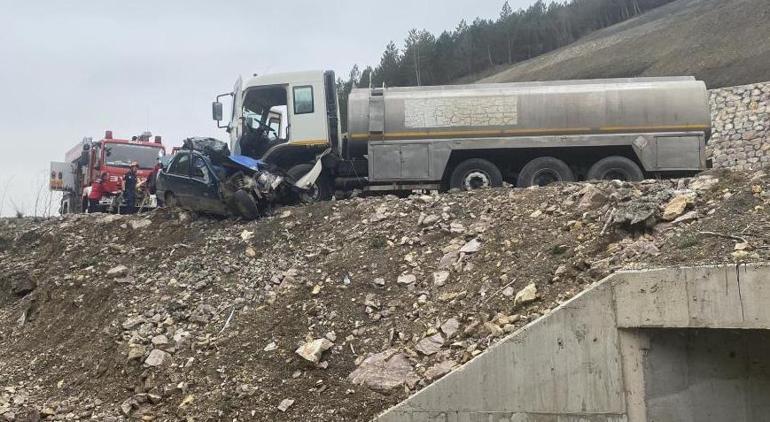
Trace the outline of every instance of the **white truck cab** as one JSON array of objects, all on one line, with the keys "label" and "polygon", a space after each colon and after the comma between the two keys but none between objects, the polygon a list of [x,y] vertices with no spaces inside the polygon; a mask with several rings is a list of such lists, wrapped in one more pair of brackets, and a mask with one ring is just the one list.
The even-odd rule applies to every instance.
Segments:
[{"label": "white truck cab", "polygon": [[230,138],[230,148],[233,154],[248,155],[277,165],[287,170],[296,165],[314,162],[315,156],[326,149],[340,138],[339,120],[334,73],[329,71],[304,71],[255,76],[245,81],[238,77],[232,92],[219,95],[213,105],[213,118],[218,121],[223,121],[221,97],[232,98],[232,113],[227,124],[218,126],[226,128]]}]

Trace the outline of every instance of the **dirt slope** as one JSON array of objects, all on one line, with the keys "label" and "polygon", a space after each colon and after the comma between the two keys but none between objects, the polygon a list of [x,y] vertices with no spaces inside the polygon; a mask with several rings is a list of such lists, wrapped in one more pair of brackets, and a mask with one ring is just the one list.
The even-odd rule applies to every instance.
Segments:
[{"label": "dirt slope", "polygon": [[596,32],[572,44],[555,51],[515,65],[494,75],[483,78],[480,82],[501,82],[568,79],[651,76],[693,75],[705,81],[710,88],[738,85],[770,80],[770,0],[679,0],[635,18]]},{"label": "dirt slope", "polygon": [[[505,188],[464,194],[358,199],[282,209],[277,216],[256,222],[216,221],[162,210],[146,216],[73,216],[42,221],[0,219],[0,420],[150,420],[365,421],[483,351],[503,335],[515,331],[616,269],[686,264],[767,260],[770,253],[770,179],[764,173],[724,173],[689,180],[565,185],[525,190]],[[305,344],[304,357],[294,351]]]}]

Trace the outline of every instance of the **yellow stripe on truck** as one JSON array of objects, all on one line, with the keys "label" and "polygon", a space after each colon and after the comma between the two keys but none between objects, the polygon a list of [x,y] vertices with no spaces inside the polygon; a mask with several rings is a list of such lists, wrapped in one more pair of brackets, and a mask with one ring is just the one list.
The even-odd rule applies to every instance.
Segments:
[{"label": "yellow stripe on truck", "polygon": [[[549,135],[560,134],[567,135],[571,134],[604,133],[645,132],[666,132],[702,130],[707,130],[709,127],[702,125],[672,125],[670,126],[658,126],[654,127],[644,126],[612,126],[597,128],[565,128],[543,129],[510,129],[488,130],[454,131],[422,131],[386,132],[383,136],[384,139],[432,138],[443,137],[451,138],[456,137],[479,137],[494,136],[517,135]],[[370,136],[368,133],[355,133],[350,135],[350,140],[369,140]]]},{"label": "yellow stripe on truck", "polygon": [[305,140],[289,141],[290,144],[295,145],[305,145],[309,146],[320,145],[328,145],[328,141],[324,139],[307,139]]}]

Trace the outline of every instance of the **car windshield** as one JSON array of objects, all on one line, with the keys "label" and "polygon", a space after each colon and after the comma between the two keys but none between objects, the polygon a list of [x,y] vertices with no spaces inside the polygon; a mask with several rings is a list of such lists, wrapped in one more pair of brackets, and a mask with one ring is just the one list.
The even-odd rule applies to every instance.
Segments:
[{"label": "car windshield", "polygon": [[158,158],[162,153],[160,148],[154,147],[130,144],[107,144],[104,146],[105,152],[105,164],[108,166],[125,167],[129,167],[132,161],[137,161],[140,169],[152,169],[156,164]]}]

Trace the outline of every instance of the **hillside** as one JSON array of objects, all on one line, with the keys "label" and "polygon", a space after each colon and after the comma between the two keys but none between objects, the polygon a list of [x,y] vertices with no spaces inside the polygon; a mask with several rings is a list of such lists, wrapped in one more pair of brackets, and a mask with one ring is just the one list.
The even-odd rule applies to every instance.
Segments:
[{"label": "hillside", "polygon": [[710,88],[751,83],[770,79],[770,0],[679,0],[650,11],[640,16],[593,33],[568,46],[515,65],[490,76],[484,77],[479,82],[501,82],[568,79],[648,76],[693,75],[705,81]]},{"label": "hillside", "polygon": [[711,175],[672,181],[577,183],[534,189],[498,189],[455,194],[355,199],[280,209],[277,216],[254,222],[212,220],[162,209],[144,216],[78,215],[44,220],[0,219],[0,421],[63,420],[233,420],[352,421],[367,420],[487,349],[505,335],[531,322],[614,270],[670,265],[763,260],[770,258],[770,178],[764,173],[713,171]]}]

